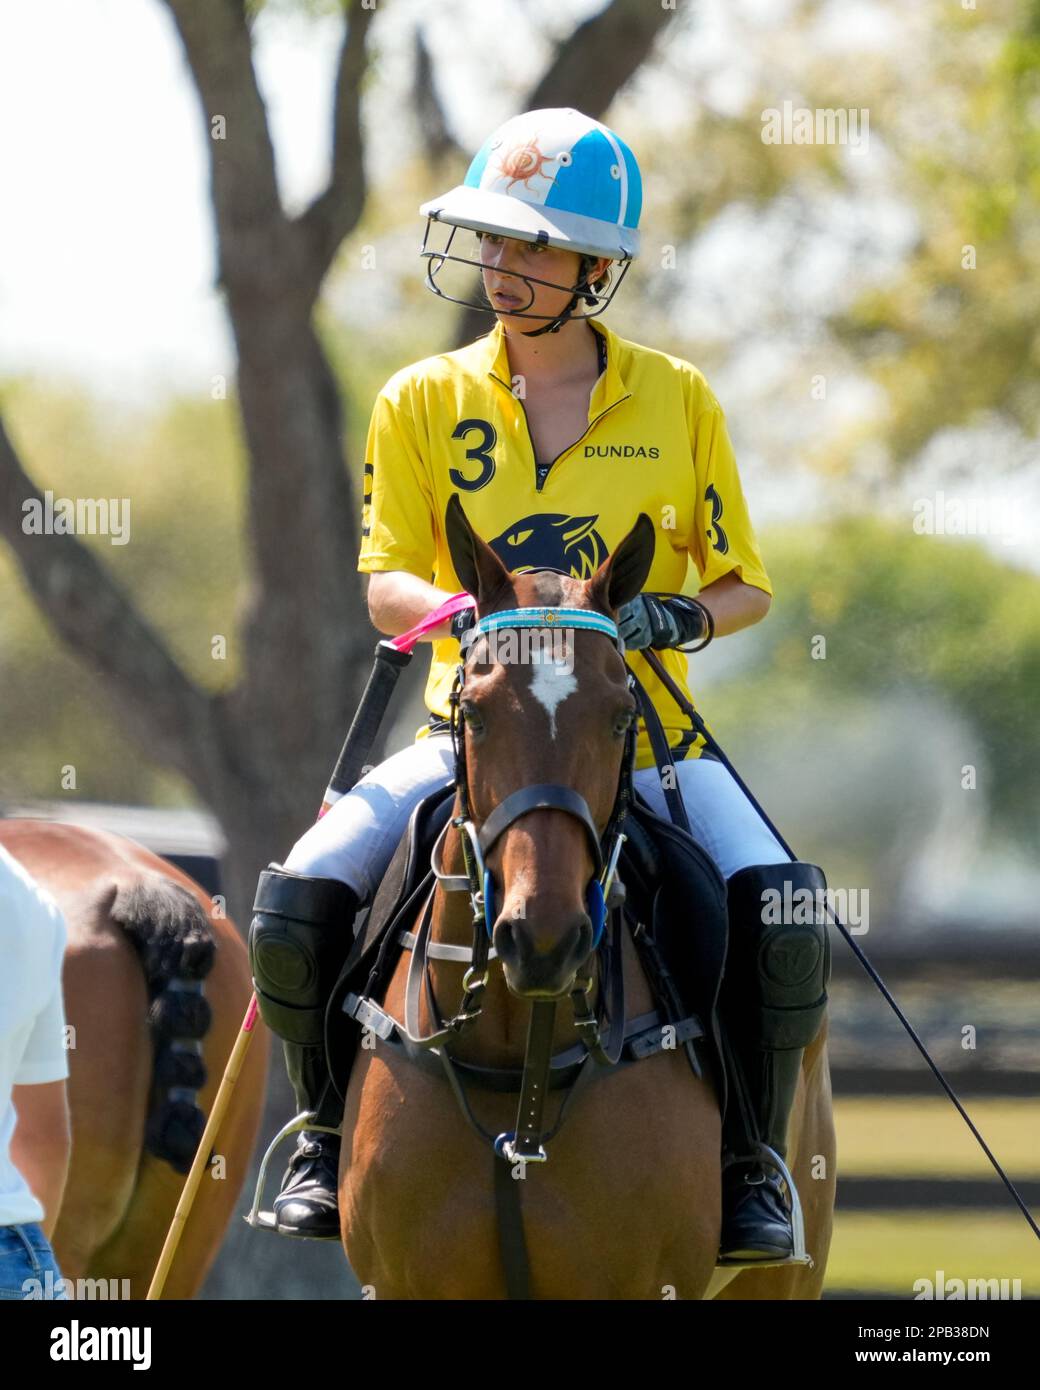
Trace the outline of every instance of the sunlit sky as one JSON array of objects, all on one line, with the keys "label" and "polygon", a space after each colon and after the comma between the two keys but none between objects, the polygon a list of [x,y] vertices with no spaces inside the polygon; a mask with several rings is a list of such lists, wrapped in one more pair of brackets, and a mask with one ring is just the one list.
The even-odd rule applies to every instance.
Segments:
[{"label": "sunlit sky", "polygon": [[[204,128],[195,89],[171,18],[161,0],[39,0],[0,8],[0,370],[67,374],[107,397],[128,400],[199,387],[213,372],[231,369],[231,342],[214,289],[214,249]],[[458,139],[474,150],[543,68],[552,40],[601,6],[596,0],[391,0],[374,25],[376,78],[364,97],[370,181],[379,182],[381,162],[407,152],[413,131],[399,104],[408,82],[412,33],[420,19],[436,62],[440,90]],[[343,21],[335,13],[315,18],[291,0],[270,1],[254,28],[254,59],[271,124],[283,201],[295,213],[322,187],[327,174],[334,66]],[[702,98],[722,111],[740,109],[750,81],[750,55],[739,44],[725,0],[697,0],[695,47],[669,36],[666,68],[654,80],[655,101],[640,106],[641,126],[659,121],[666,132],[669,106],[684,99],[687,72],[696,69],[703,79]],[[742,16],[768,15],[770,24],[782,24],[788,0],[741,0]],[[824,236],[815,268],[817,283],[826,283]],[[475,83],[474,69],[511,78]],[[524,36],[503,56],[502,38],[511,34]],[[719,278],[707,245],[706,276]],[[870,15],[871,5],[861,0],[854,14]],[[820,43],[827,43],[828,25],[819,25]]]},{"label": "sunlit sky", "polygon": [[[157,0],[40,0],[0,8],[0,371],[38,370],[71,375],[107,396],[125,399],[180,388],[191,389],[231,366],[231,340],[214,290],[214,254],[204,128],[194,87],[169,12]],[[284,204],[295,213],[320,190],[327,175],[334,67],[343,22],[335,15],[317,18],[275,5],[261,15],[254,30],[254,59],[272,130]],[[433,7],[418,0],[396,0],[378,20],[380,88],[365,102],[369,125],[380,129],[380,157],[392,159],[409,134],[407,122],[395,121],[394,93],[405,81],[411,31],[421,14],[435,57],[447,75],[460,60],[458,29],[473,0]],[[461,138],[480,144],[489,115],[472,84],[449,81],[452,115]],[[481,0],[482,33],[489,48],[498,43],[495,11],[510,11],[504,0]],[[563,0],[556,12],[581,17],[598,7],[595,0]],[[528,50],[516,74],[536,72],[542,54]],[[385,136],[399,126],[399,141]]]},{"label": "sunlit sky", "polygon": [[[154,0],[42,0],[0,9],[0,176],[4,204],[0,242],[0,371],[34,369],[69,374],[109,396],[128,397],[172,387],[197,388],[200,378],[230,366],[230,340],[219,301],[212,291],[214,257],[202,118],[177,35],[165,7]],[[317,187],[325,157],[335,23],[309,26],[308,42],[298,41],[288,23],[257,47],[259,70],[273,81],[271,113],[283,157],[280,166],[287,192],[300,198]]]}]

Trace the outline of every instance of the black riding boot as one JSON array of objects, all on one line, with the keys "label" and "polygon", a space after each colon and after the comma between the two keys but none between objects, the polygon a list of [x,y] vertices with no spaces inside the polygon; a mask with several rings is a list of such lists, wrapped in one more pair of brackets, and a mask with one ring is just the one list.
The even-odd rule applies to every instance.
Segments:
[{"label": "black riding boot", "polygon": [[[340,1239],[337,1199],[340,1135],[305,1129],[299,1135],[296,1149],[289,1161],[280,1190],[272,1205],[277,1220],[276,1229],[280,1234],[313,1239]],[[315,1112],[315,1123],[339,1125],[339,1118],[333,1113],[322,1114],[322,1101],[328,1099],[331,1089],[324,1047],[311,1047],[283,1041],[287,1073],[294,1090],[298,1113]]]},{"label": "black riding boot", "polygon": [[[297,1113],[312,1113],[316,1124],[341,1124],[327,1068],[324,1043],[325,1006],[352,943],[352,927],[359,905],[355,893],[339,880],[299,876],[272,864],[260,877],[249,936],[249,955],[261,1014],[270,1029],[283,1039],[287,1072],[296,1098]],[[312,1239],[339,1239],[337,1200],[340,1136],[316,1130],[303,1130],[273,1205],[279,1234]]]},{"label": "black riding boot", "polygon": [[786,1161],[788,1122],[805,1048],[816,1038],[823,1018],[830,967],[829,944],[823,912],[817,910],[816,893],[827,886],[821,870],[809,864],[791,863],[745,868],[728,880],[729,950],[722,992],[722,1017],[729,1044],[731,1093],[724,1130],[723,1208],[719,1261],[730,1263],[782,1260],[793,1254],[793,1224],[778,1170],[755,1155],[755,1142],[762,1141]]}]

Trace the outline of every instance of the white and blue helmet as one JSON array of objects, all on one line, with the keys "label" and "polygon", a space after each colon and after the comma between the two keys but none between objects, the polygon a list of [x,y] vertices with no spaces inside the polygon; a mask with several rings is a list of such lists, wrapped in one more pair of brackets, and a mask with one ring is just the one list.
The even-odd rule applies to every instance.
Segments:
[{"label": "white and blue helmet", "polygon": [[630,148],[607,126],[569,107],[526,112],[507,121],[489,137],[470,165],[463,184],[421,206],[421,214],[476,231],[486,231],[528,240],[546,239],[550,245],[616,260],[633,260],[639,253],[638,223],[643,199],[639,167]]},{"label": "white and blue helmet", "polygon": [[[442,253],[428,250],[431,222],[545,244],[581,253],[583,268],[602,257],[628,264],[640,253],[638,225],[642,202],[642,183],[638,164],[630,148],[607,126],[571,108],[549,108],[522,113],[505,122],[488,139],[472,161],[462,184],[420,206],[420,213],[427,217],[427,231],[421,254],[428,259],[427,286],[443,295],[435,279],[445,260],[466,260],[448,255],[452,237]],[[605,307],[612,295],[582,294],[588,304],[603,300],[596,312]],[[589,290],[583,275],[575,289]],[[465,303],[472,302],[447,293],[446,298]],[[569,317],[572,305],[560,318]]]}]

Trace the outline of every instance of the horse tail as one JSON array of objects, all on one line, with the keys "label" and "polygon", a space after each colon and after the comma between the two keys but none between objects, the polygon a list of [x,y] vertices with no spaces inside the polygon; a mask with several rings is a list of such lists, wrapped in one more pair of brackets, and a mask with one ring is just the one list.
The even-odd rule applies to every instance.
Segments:
[{"label": "horse tail", "polygon": [[145,1131],[145,1151],[168,1162],[179,1173],[188,1173],[204,1129],[206,1117],[196,1102],[207,1076],[201,1045],[213,1017],[202,985],[213,964],[216,948],[214,932],[203,907],[189,891],[169,879],[150,875],[118,887],[109,914],[135,948],[145,975],[149,1001],[148,1021],[154,1048],[153,1082]]}]

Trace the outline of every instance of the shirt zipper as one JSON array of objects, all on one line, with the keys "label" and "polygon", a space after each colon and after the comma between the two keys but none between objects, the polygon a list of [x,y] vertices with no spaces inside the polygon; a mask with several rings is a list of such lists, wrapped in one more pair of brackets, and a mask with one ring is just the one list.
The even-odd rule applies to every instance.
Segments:
[{"label": "shirt zipper", "polygon": [[[536,492],[541,493],[545,483],[552,469],[561,457],[569,453],[580,445],[599,421],[613,409],[631,397],[631,393],[627,393],[607,407],[592,419],[581,436],[552,460],[543,473],[539,472],[536,458]],[[528,422],[527,427],[533,456],[535,452]],[[526,410],[521,400],[521,406],[527,423]]]},{"label": "shirt zipper", "polygon": [[[536,469],[536,492],[541,493],[551,470],[558,460],[582,443],[596,424],[615,408],[632,397],[632,393],[628,392],[601,411],[590,421],[582,435],[553,459],[543,473],[540,471],[536,456],[528,418],[524,403],[519,397],[513,396],[521,408]],[[492,373],[493,378],[513,394],[510,388]]]}]

